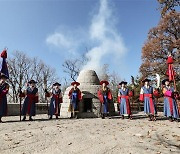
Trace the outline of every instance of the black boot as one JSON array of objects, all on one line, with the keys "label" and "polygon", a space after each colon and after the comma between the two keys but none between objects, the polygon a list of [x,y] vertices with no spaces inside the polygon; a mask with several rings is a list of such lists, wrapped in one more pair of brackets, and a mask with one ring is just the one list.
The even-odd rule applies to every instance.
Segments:
[{"label": "black boot", "polygon": [[155,121],[156,121],[156,116],[154,115],[152,115],[152,120]]},{"label": "black boot", "polygon": [[23,121],[27,120],[26,119],[26,116],[24,116],[22,120]]},{"label": "black boot", "polygon": [[124,119],[124,115],[122,115],[122,119]]},{"label": "black boot", "polygon": [[103,112],[101,116],[103,120],[104,118],[105,120],[105,114]]},{"label": "black boot", "polygon": [[178,122],[178,119],[176,118],[174,118],[174,121]]},{"label": "black boot", "polygon": [[128,115],[128,119],[132,120],[132,115]]},{"label": "black boot", "polygon": [[32,117],[30,115],[29,120],[29,121],[33,121]]},{"label": "black boot", "polygon": [[170,116],[169,119],[170,122],[173,122],[172,116]]},{"label": "black boot", "polygon": [[58,119],[58,115],[56,115],[56,119]]},{"label": "black boot", "polygon": [[75,113],[74,115],[75,119],[78,119],[78,116],[76,112]]},{"label": "black boot", "polygon": [[52,114],[49,118],[50,121],[52,118]]},{"label": "black boot", "polygon": [[73,113],[71,111],[71,115],[70,119],[74,118],[73,117]]},{"label": "black boot", "polygon": [[152,115],[148,115],[149,119],[149,121],[152,121]]},{"label": "black boot", "polygon": [[2,123],[2,119],[1,121],[2,117],[0,117],[0,123]]}]

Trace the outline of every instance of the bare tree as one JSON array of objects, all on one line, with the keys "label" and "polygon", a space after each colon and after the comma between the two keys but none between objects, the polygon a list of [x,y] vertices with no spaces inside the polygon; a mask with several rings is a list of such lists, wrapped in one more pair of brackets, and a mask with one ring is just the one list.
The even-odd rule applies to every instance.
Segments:
[{"label": "bare tree", "polygon": [[[67,74],[70,79],[71,80],[76,81],[76,79],[80,72],[82,68],[86,63],[88,60],[87,56],[86,58],[86,54],[88,51],[86,47],[86,52],[79,56],[79,58],[70,59],[66,59],[62,65],[63,67],[63,71]],[[67,78],[65,78],[65,82],[67,82]]]},{"label": "bare tree", "polygon": [[29,58],[26,54],[22,52],[17,51],[13,53],[12,57],[8,58],[8,65],[10,77],[9,80],[10,85],[12,88],[9,94],[12,102],[17,103],[18,101],[18,95],[19,89],[25,89],[27,85],[27,82],[31,79],[33,79],[37,81],[37,86],[39,89],[40,102],[44,101],[44,90],[45,88],[50,89],[50,87],[54,82],[59,80],[59,78],[57,77],[55,69],[52,68],[46,65],[43,61],[39,60],[36,58]]},{"label": "bare tree", "polygon": [[61,65],[65,68],[64,69],[63,71],[68,74],[73,81],[75,81],[77,77],[78,76],[80,71],[79,60],[77,59],[73,59],[71,60],[65,60],[63,64]]}]

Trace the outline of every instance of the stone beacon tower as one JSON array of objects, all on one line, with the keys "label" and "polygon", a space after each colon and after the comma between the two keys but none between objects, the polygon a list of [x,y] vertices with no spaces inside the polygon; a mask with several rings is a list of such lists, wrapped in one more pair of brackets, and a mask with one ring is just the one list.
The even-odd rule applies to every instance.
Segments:
[{"label": "stone beacon tower", "polygon": [[[98,77],[95,71],[93,70],[85,70],[81,71],[76,81],[80,83],[79,89],[81,90],[82,94],[82,100],[79,105],[79,110],[78,117],[83,118],[88,118],[99,117],[100,115],[100,102],[97,96],[97,92],[100,86],[100,82]],[[63,102],[61,108],[61,116],[62,118],[66,118],[70,117],[70,112],[69,114],[68,109],[70,102],[70,100],[68,96],[69,90],[73,87],[71,86],[66,89],[66,90],[63,97]]]}]

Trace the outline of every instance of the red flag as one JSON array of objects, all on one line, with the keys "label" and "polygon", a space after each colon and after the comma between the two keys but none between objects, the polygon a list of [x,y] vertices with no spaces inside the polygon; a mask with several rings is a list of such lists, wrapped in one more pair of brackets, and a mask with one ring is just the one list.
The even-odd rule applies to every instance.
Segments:
[{"label": "red flag", "polygon": [[169,56],[167,60],[168,68],[168,69],[166,73],[169,77],[169,81],[173,81],[175,78],[175,72],[173,68],[173,60],[172,56]]},{"label": "red flag", "polygon": [[7,58],[7,51],[8,50],[4,49],[1,54],[2,59],[3,58]]},{"label": "red flag", "polygon": [[0,55],[2,59],[0,63],[0,72],[7,76],[9,79],[9,74],[6,60],[7,56],[7,51],[8,50],[4,49],[1,54],[2,55]]}]

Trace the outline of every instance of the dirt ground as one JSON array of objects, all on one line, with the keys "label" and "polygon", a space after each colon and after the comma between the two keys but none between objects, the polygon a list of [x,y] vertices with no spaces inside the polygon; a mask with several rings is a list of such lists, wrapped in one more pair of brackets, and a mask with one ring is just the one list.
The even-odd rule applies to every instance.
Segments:
[{"label": "dirt ground", "polygon": [[142,112],[135,115],[133,120],[125,119],[124,120],[119,117],[115,117],[104,119],[99,118],[89,119],[69,119],[47,120],[47,115],[38,115],[35,117],[35,121],[29,122],[19,122],[19,117],[5,117],[2,119],[4,122],[0,124],[0,154],[9,154],[13,153],[26,154],[32,154],[36,153],[41,154],[41,153],[46,154],[69,154],[73,153],[78,154],[105,154],[103,153],[112,154],[122,154],[120,153],[129,154],[144,154],[148,153],[157,154],[180,154],[180,122],[170,122],[165,118],[161,118],[162,112],[155,122],[149,122],[146,116]]}]

